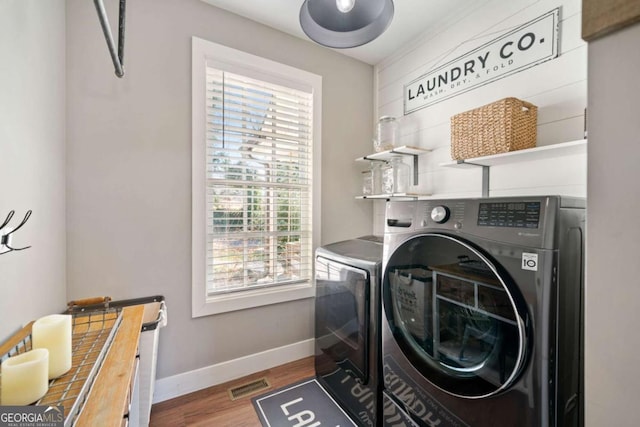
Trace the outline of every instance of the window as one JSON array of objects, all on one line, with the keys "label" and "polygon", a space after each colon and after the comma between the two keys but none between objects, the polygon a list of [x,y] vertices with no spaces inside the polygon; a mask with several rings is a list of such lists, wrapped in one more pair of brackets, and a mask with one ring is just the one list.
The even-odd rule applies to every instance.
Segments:
[{"label": "window", "polygon": [[313,253],[319,233],[319,155],[321,78],[316,75],[197,38],[193,38],[193,111],[192,179],[193,185],[192,245],[193,279],[192,316],[212,314],[313,296]]}]

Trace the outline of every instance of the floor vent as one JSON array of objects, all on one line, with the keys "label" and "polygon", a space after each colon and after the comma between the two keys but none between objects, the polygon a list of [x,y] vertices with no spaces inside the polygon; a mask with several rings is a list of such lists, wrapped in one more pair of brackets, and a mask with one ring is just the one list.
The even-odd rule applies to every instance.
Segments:
[{"label": "floor vent", "polygon": [[271,386],[267,379],[263,377],[252,382],[228,389],[229,395],[231,400],[235,400],[244,397],[255,394],[259,392],[270,388]]}]

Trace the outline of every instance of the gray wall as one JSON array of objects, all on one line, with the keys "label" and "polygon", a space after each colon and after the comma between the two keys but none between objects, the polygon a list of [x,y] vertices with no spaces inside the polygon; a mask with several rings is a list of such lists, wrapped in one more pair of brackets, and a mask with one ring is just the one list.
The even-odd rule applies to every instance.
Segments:
[{"label": "gray wall", "polygon": [[17,226],[30,208],[34,213],[26,225],[15,233],[12,244],[17,247],[32,245],[31,249],[0,255],[0,343],[26,323],[44,315],[62,311],[65,307],[66,295],[65,262],[65,83],[65,23],[64,0],[1,0],[0,8],[0,225],[11,209],[17,211],[9,226]]},{"label": "gray wall", "polygon": [[638,80],[640,32],[640,23],[613,34],[589,43],[588,88],[588,194],[586,316],[586,427],[640,425],[640,414],[637,408],[640,373],[638,366],[640,347],[637,316],[640,309],[640,264],[637,259],[640,246],[640,228],[637,223],[640,204],[638,188],[640,157],[640,123],[637,105],[640,95],[640,84]]},{"label": "gray wall", "polygon": [[[125,60],[125,79],[116,79],[92,1],[67,0],[67,126],[68,294],[71,299],[104,294],[117,299],[163,294],[169,306],[169,323],[160,336],[158,379],[311,338],[313,334],[313,300],[309,299],[196,319],[191,318],[191,41],[192,35],[316,73],[323,77],[322,171],[322,243],[368,234],[372,227],[371,204],[353,199],[360,189],[355,158],[369,151],[372,133],[373,73],[371,66],[218,9],[198,0],[138,0],[127,4]],[[113,24],[117,18],[117,2],[105,2]]]}]

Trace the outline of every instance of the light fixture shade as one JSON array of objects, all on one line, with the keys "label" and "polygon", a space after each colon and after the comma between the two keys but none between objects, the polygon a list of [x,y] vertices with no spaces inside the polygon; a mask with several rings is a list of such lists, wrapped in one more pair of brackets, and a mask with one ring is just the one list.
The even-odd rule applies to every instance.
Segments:
[{"label": "light fixture shade", "polygon": [[303,30],[313,41],[325,46],[335,48],[348,48],[360,46],[374,40],[386,30],[392,19],[394,12],[393,0],[356,0],[352,9],[346,13],[341,12],[336,5],[336,0],[305,0],[300,11],[300,23]]}]

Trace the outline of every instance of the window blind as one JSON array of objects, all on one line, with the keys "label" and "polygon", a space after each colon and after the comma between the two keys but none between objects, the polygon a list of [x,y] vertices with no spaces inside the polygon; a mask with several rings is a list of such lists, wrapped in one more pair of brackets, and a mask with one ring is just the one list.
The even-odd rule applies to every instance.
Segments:
[{"label": "window blind", "polygon": [[311,281],[312,261],[312,93],[220,70],[208,65],[206,75],[206,127],[206,153],[207,289],[208,295]]}]

